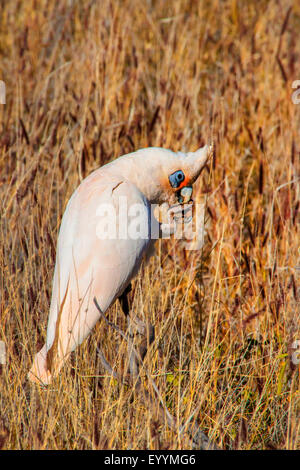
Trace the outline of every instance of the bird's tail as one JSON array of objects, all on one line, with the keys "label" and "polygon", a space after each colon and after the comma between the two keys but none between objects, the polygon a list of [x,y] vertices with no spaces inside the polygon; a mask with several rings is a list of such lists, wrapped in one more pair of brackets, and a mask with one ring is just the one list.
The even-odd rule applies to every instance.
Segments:
[{"label": "bird's tail", "polygon": [[47,354],[46,343],[43,347],[35,356],[33,364],[28,374],[28,378],[33,382],[43,385],[49,385],[52,380],[52,376],[50,372],[47,367]]}]

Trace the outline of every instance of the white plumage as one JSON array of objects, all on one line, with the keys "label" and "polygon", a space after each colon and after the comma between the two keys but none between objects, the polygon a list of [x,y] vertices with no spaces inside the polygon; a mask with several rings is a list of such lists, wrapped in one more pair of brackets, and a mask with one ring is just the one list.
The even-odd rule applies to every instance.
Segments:
[{"label": "white plumage", "polygon": [[[143,257],[151,248],[153,242],[151,238],[152,204],[178,204],[178,199],[185,203],[191,196],[191,187],[203,168],[211,152],[211,148],[206,146],[196,152],[184,153],[175,153],[169,150],[157,148],[144,149],[121,157],[95,171],[84,180],[72,195],[63,216],[58,239],[56,261],[46,343],[36,356],[29,375],[29,379],[47,384],[51,382],[53,375],[57,374],[63,364],[69,355],[89,334],[99,318],[99,313],[93,301],[95,296],[103,313],[123,292],[138,271]],[[103,233],[109,233],[110,237],[105,239]]]}]

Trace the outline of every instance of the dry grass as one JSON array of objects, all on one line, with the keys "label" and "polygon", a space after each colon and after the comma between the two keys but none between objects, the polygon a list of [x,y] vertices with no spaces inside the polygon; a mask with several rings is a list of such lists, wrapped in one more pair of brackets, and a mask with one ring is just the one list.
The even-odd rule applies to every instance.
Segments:
[{"label": "dry grass", "polygon": [[[189,438],[170,431],[138,393],[131,398],[131,391],[108,377],[96,356],[96,344],[100,344],[107,357],[118,365],[123,355],[119,338],[101,321],[92,336],[77,350],[54,384],[45,391],[29,383],[26,377],[33,356],[45,339],[58,227],[67,200],[82,178],[109,160],[134,149],[149,146],[195,150],[213,134],[217,148],[211,173],[205,171],[198,186],[198,199],[207,197],[207,239],[203,252],[185,252],[177,241],[159,241],[156,255],[137,281],[133,310],[151,319],[156,328],[156,340],[146,362],[172,414],[181,422],[194,421],[224,449],[299,449],[299,367],[292,362],[292,342],[299,338],[299,267],[300,143],[300,105],[293,104],[291,82],[300,78],[300,10],[298,2],[270,1],[214,1],[157,0],[93,1],[18,0],[0,3],[0,77],[7,85],[7,105],[0,105],[0,267],[1,271],[0,336],[7,348],[7,364],[0,369],[0,447],[7,449],[177,449],[190,447]],[[119,304],[110,309],[110,318],[123,324]]]}]

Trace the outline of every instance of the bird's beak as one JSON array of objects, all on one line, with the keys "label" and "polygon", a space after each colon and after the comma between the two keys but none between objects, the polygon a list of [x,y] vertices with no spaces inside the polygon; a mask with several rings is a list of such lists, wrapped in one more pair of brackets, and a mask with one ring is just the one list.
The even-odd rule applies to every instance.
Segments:
[{"label": "bird's beak", "polygon": [[184,186],[177,192],[178,202],[181,204],[186,204],[190,202],[191,201],[193,189],[192,186]]}]

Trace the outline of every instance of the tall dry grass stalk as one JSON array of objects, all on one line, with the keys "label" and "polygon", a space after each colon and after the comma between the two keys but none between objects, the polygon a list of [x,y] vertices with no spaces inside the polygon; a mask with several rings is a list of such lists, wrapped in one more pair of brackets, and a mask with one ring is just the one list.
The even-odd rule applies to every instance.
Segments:
[{"label": "tall dry grass stalk", "polygon": [[[124,153],[147,146],[194,150],[214,134],[216,149],[211,172],[205,170],[197,189],[198,200],[206,198],[207,237],[202,252],[185,251],[177,240],[158,242],[156,255],[136,281],[133,310],[156,325],[156,339],[145,361],[170,411],[180,423],[195,423],[224,449],[299,449],[299,366],[293,360],[293,342],[299,339],[299,254],[300,172],[300,106],[292,103],[292,81],[300,78],[300,7],[298,2],[268,1],[213,1],[157,0],[91,1],[19,0],[0,3],[0,77],[7,85],[6,105],[0,105],[0,197],[1,213],[0,236],[0,339],[6,343],[7,363],[0,368],[0,447],[7,449],[178,449],[191,447],[188,437],[169,430],[157,412],[145,403],[142,396],[115,381],[104,371],[96,354],[97,343],[117,370],[121,368],[125,349],[119,337],[101,320],[92,335],[74,354],[53,385],[46,389],[28,383],[26,376],[34,355],[45,339],[58,229],[66,201],[83,178],[99,166]],[[109,318],[123,327],[124,320],[117,304],[109,311]],[[145,375],[144,388],[153,392]]]}]

